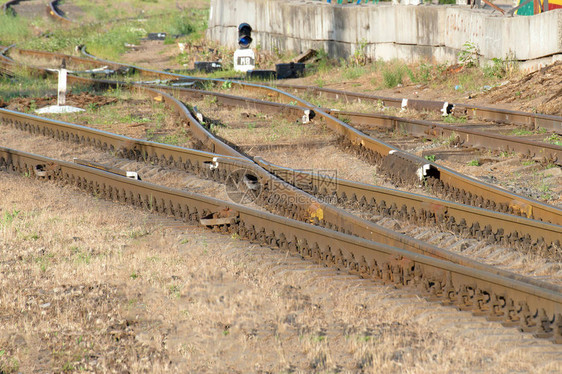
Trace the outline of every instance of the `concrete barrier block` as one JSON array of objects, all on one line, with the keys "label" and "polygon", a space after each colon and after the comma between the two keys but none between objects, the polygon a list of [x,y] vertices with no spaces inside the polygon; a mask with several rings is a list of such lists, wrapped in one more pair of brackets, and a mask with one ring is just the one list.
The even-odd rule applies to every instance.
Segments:
[{"label": "concrete barrier block", "polygon": [[369,21],[370,27],[368,40],[372,43],[391,43],[396,41],[396,25],[397,19],[395,10],[392,5],[382,5],[377,7],[372,7],[369,12]]},{"label": "concrete barrier block", "polygon": [[478,46],[480,54],[485,57],[503,52],[502,51],[505,36],[506,20],[504,17],[484,17],[483,29],[485,32],[478,36],[477,40],[474,40]]},{"label": "concrete barrier block", "polygon": [[475,44],[479,50],[483,47],[483,12],[468,9],[454,8],[448,8],[446,14],[445,45],[459,50],[463,48],[463,44],[467,42],[471,42]]},{"label": "concrete barrier block", "polygon": [[362,47],[368,56],[385,59],[402,58],[409,60],[432,58],[439,62],[454,60],[453,56],[463,49],[466,42],[472,42],[486,59],[503,58],[510,54],[521,60],[539,59],[543,62],[548,57],[562,54],[562,10],[556,10],[529,17],[503,17],[487,11],[459,7],[396,5],[389,4],[344,6],[315,1],[243,0],[211,0],[208,35],[209,37],[233,48],[237,47],[237,25],[247,21],[254,29],[253,36],[256,43],[266,50],[293,50],[297,52],[309,48],[324,49],[334,58],[346,58]]},{"label": "concrete barrier block", "polygon": [[417,6],[409,5],[398,5],[394,7],[396,15],[395,18],[396,22],[394,26],[396,30],[395,33],[395,38],[394,42],[401,44],[416,44],[417,33],[417,22],[416,18],[417,14]]},{"label": "concrete barrier block", "polygon": [[343,7],[335,6],[337,7],[332,7],[334,16],[333,20],[334,20],[333,28],[331,31],[331,36],[327,38],[335,41],[349,43],[357,43],[357,7]]},{"label": "concrete barrier block", "polygon": [[554,53],[562,53],[560,46],[562,39],[562,14],[560,9],[558,12],[547,12],[528,18],[531,18],[529,25],[528,40],[529,50],[527,59],[532,59],[547,56]]},{"label": "concrete barrier block", "polygon": [[416,34],[411,35],[415,38],[413,44],[432,46],[442,45],[444,44],[440,39],[440,29],[443,30],[443,26],[439,24],[444,18],[444,12],[439,9],[440,7],[429,7],[419,6],[414,8],[414,21],[416,25],[415,30]]},{"label": "concrete barrier block", "polygon": [[372,7],[367,6],[363,5],[357,9],[356,20],[357,24],[356,28],[357,32],[357,43],[366,43],[373,42],[369,40],[370,32],[369,14],[370,14]]}]

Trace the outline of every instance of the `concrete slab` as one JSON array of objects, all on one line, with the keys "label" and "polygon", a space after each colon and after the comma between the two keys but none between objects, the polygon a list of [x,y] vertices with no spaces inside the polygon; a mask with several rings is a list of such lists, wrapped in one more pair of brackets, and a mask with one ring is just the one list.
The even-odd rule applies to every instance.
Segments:
[{"label": "concrete slab", "polygon": [[60,114],[65,113],[72,113],[85,111],[86,110],[80,108],[69,106],[64,106],[52,105],[54,106],[49,106],[45,107],[35,110],[35,113],[41,114],[48,113],[56,113]]}]

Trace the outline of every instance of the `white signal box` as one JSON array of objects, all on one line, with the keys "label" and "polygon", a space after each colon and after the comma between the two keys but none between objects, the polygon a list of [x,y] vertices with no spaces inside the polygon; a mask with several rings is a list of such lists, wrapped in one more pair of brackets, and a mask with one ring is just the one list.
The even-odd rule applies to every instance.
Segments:
[{"label": "white signal box", "polygon": [[255,69],[255,55],[252,49],[237,49],[234,53],[234,71],[245,72]]}]

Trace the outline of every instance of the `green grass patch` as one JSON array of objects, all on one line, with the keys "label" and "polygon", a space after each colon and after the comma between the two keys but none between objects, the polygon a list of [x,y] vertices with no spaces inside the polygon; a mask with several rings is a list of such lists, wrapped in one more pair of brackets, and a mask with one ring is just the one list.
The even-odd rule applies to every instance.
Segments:
[{"label": "green grass patch", "polygon": [[476,160],[472,160],[467,163],[468,166],[480,166],[480,164],[479,160],[475,159]]},{"label": "green grass patch", "polygon": [[467,117],[465,116],[458,116],[448,115],[443,118],[443,122],[448,123],[466,123],[467,121]]},{"label": "green grass patch", "polygon": [[533,131],[525,129],[515,129],[510,132],[510,135],[519,136],[521,136],[530,135],[534,133]]},{"label": "green grass patch", "polygon": [[32,22],[26,18],[18,17],[13,16],[0,13],[0,45],[9,45],[23,41],[31,35],[31,30]]},{"label": "green grass patch", "polygon": [[14,68],[13,70],[14,76],[12,78],[0,75],[0,100],[9,101],[14,98],[29,97],[39,97],[51,95],[56,95],[56,82],[50,80],[40,79],[26,69]]},{"label": "green grass patch", "polygon": [[553,134],[549,136],[545,138],[544,137],[544,141],[548,143],[560,146],[562,146],[562,138],[560,135],[556,134]]},{"label": "green grass patch", "polygon": [[403,80],[408,70],[407,66],[402,62],[396,60],[385,64],[382,70],[383,86],[386,88],[391,88],[395,87],[400,84],[403,84]]},{"label": "green grass patch", "polygon": [[362,66],[349,66],[344,69],[342,74],[344,78],[348,80],[352,80],[356,79],[360,77],[366,73],[366,69]]},{"label": "green grass patch", "polygon": [[10,211],[5,211],[0,217],[0,226],[7,226],[11,225],[21,212],[20,210],[13,209]]},{"label": "green grass patch", "polygon": [[180,129],[175,133],[162,135],[156,134],[149,128],[146,133],[148,140],[160,143],[172,145],[179,146],[189,143],[190,139],[189,135],[185,129]]}]

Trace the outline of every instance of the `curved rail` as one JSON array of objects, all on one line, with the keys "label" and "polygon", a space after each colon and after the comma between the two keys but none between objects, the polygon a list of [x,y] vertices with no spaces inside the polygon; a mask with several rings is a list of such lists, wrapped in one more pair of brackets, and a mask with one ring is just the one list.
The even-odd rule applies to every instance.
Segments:
[{"label": "curved rail", "polygon": [[[452,229],[471,232],[476,237],[482,236],[507,241],[512,244],[520,244],[529,247],[556,244],[560,237],[560,231],[553,225],[544,225],[548,229],[539,228],[540,224],[524,225],[515,225],[504,218],[500,219],[496,218],[493,222],[486,220],[479,222],[475,215],[459,212],[452,215],[444,214],[438,210],[425,212],[417,203],[389,200],[389,206],[396,205],[395,210],[404,216],[421,215],[427,220],[436,220],[440,223],[444,223]],[[283,111],[294,116],[310,115],[306,108],[302,108],[276,103],[266,103],[253,99],[245,99],[223,94],[219,94],[197,90],[178,88],[172,89],[166,88],[177,96],[184,97],[200,97],[204,95],[213,95],[228,104],[234,102],[238,105],[242,102],[249,106],[257,106],[261,109],[268,108],[275,112]],[[242,155],[220,141],[206,131],[178,101],[164,95],[165,100],[176,108],[189,124],[196,137],[211,151],[242,158]],[[372,199],[381,203],[380,194],[378,201],[372,192],[366,193],[364,188],[352,187],[342,190],[340,189],[345,185],[349,186],[349,184],[338,183],[339,191],[329,191],[336,194],[336,198],[356,200],[366,206],[372,205]],[[92,84],[92,80],[85,78],[69,76],[69,81],[82,82]],[[443,207],[442,200],[436,199],[432,203],[430,199],[426,199],[426,205]],[[117,81],[101,81],[97,80],[95,84],[118,85]],[[356,232],[357,228],[344,225],[345,229],[349,232]],[[153,96],[162,96],[158,91],[150,91]],[[177,155],[167,155],[166,158],[177,159]],[[340,220],[329,221],[331,224]],[[451,213],[456,210],[450,208]],[[141,149],[141,153],[147,153]],[[323,191],[315,191],[320,194]],[[307,206],[302,208],[308,210]],[[463,217],[464,213],[468,217]]]},{"label": "curved rail", "polygon": [[72,185],[106,199],[123,202],[192,222],[205,222],[205,217],[223,215],[229,218],[217,226],[222,233],[235,233],[242,238],[298,253],[305,257],[365,277],[398,285],[415,287],[428,298],[485,316],[511,326],[518,326],[525,331],[533,332],[536,336],[562,343],[562,293],[498,275],[407,251],[260,211],[193,193],[171,189],[105,172],[100,170],[0,147],[0,168]]},{"label": "curved rail", "polygon": [[67,24],[73,24],[74,22],[63,15],[58,8],[58,6],[59,0],[53,0],[55,1],[50,1],[47,6],[47,14],[57,22],[61,22]]},{"label": "curved rail", "polygon": [[11,7],[17,4],[23,0],[11,0],[6,2],[2,5],[2,10],[4,14],[8,14],[10,7]]},{"label": "curved rail", "polygon": [[[562,210],[535,200],[515,194],[494,186],[463,175],[443,166],[434,163],[395,148],[390,145],[366,135],[349,125],[300,98],[275,88],[243,82],[231,82],[244,89],[262,91],[274,96],[287,103],[294,101],[314,111],[316,115],[324,119],[329,128],[346,139],[349,147],[353,148],[361,157],[379,164],[384,171],[395,180],[411,183],[419,183],[418,170],[422,168],[431,169],[432,173],[427,175],[430,187],[438,193],[444,192],[453,196],[459,196],[460,201],[466,201],[473,205],[477,205],[501,211],[562,225]],[[228,80],[190,77],[177,74],[161,72],[129,65],[121,65],[132,67],[140,73],[167,79],[188,79],[193,81],[222,83]],[[111,63],[107,60],[96,59],[104,63]]]}]

